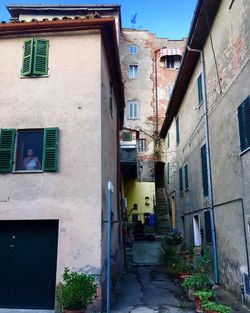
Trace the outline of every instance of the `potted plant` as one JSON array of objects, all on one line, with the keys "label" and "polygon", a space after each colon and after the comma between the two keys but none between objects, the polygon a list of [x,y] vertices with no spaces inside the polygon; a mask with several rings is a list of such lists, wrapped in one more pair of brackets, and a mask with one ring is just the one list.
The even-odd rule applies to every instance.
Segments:
[{"label": "potted plant", "polygon": [[62,276],[64,281],[58,284],[56,292],[56,297],[57,303],[60,309],[65,313],[84,313],[88,305],[93,302],[93,300],[96,296],[97,285],[93,276],[82,273],[75,272],[68,269],[70,268],[65,268],[64,272]]},{"label": "potted plant", "polygon": [[182,242],[182,235],[180,233],[176,232],[173,232],[169,234],[166,238],[166,242],[170,245],[174,246],[176,245],[180,245]]},{"label": "potted plant", "polygon": [[231,308],[215,302],[210,301],[202,304],[202,307],[205,313],[228,313],[232,312],[232,310]]},{"label": "potted plant", "polygon": [[182,285],[187,291],[187,296],[188,296],[190,300],[194,300],[194,292],[202,290],[208,290],[210,289],[212,285],[210,279],[206,273],[196,273],[191,276],[186,278],[183,283]]},{"label": "potted plant", "polygon": [[214,295],[214,292],[211,290],[207,290],[209,291],[198,291],[194,293],[194,300],[196,308],[196,312],[203,312],[202,308],[202,304],[209,301],[209,300],[213,299]]}]

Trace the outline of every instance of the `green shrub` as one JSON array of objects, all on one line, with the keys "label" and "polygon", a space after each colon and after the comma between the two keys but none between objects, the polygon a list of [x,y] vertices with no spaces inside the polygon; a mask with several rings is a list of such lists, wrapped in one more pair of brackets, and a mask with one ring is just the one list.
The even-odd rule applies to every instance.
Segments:
[{"label": "green shrub", "polygon": [[69,268],[65,268],[63,275],[63,282],[57,286],[56,295],[57,302],[61,310],[78,310],[85,309],[93,300],[96,296],[97,285],[93,276],[82,273],[74,272],[69,270]]},{"label": "green shrub", "polygon": [[191,265],[180,259],[177,259],[176,262],[175,262],[170,265],[170,269],[171,268],[173,272],[178,273],[190,273],[192,272],[192,268]]},{"label": "green shrub", "polygon": [[196,273],[191,276],[186,278],[183,283],[182,286],[187,289],[191,288],[192,289],[195,291],[208,290],[210,289],[212,285],[210,279],[207,274],[203,273]]},{"label": "green shrub", "polygon": [[215,295],[213,291],[211,290],[207,291],[198,291],[194,293],[194,296],[200,299],[202,303],[203,302],[207,302],[209,300],[213,299]]},{"label": "green shrub", "polygon": [[165,238],[163,242],[161,244],[160,253],[160,257],[161,261],[165,263],[165,264],[169,266],[170,265],[175,263],[179,261],[180,255],[175,253],[177,252],[175,250],[170,244],[169,245]]},{"label": "green shrub", "polygon": [[220,313],[228,313],[232,312],[232,309],[229,307],[219,304],[215,302],[209,301],[210,302],[206,302],[202,304],[202,307],[208,310],[213,311]]},{"label": "green shrub", "polygon": [[210,270],[209,268],[210,266],[210,255],[209,250],[206,250],[203,255],[197,262],[195,267],[194,270],[197,273],[204,273],[208,274]]},{"label": "green shrub", "polygon": [[180,233],[176,232],[173,232],[169,234],[166,238],[166,242],[170,245],[177,245],[182,243],[182,235]]}]

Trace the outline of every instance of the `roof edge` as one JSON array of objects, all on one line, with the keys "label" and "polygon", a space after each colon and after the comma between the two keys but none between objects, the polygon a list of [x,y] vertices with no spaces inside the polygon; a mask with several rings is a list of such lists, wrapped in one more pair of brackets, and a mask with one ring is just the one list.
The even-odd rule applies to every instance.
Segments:
[{"label": "roof edge", "polygon": [[[203,49],[209,32],[209,27],[211,27],[213,23],[221,2],[221,0],[198,0],[194,13],[188,37],[186,46],[180,68],[176,80],[170,101],[167,109],[165,118],[162,126],[160,132],[160,137],[165,138],[169,129],[174,118],[177,114],[181,105],[196,65],[199,59],[199,54],[188,51],[187,46],[196,49]],[[204,19],[205,9],[208,16],[209,26],[207,23],[206,17]]]}]

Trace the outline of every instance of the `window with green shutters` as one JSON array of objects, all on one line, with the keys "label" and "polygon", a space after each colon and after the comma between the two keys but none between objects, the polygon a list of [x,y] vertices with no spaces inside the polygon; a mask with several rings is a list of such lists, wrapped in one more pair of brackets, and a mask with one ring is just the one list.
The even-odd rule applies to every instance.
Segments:
[{"label": "window with green shutters", "polygon": [[202,173],[203,189],[203,193],[204,197],[208,196],[208,170],[207,166],[206,151],[206,145],[203,145],[201,148],[201,155]]},{"label": "window with green shutters", "polygon": [[180,137],[179,124],[179,117],[176,117],[176,142],[178,145],[180,141]]},{"label": "window with green shutters", "polygon": [[43,129],[26,129],[22,130],[10,129],[1,129],[0,136],[0,173],[17,172],[27,172],[42,171],[46,172],[51,171],[57,171],[58,157],[58,144],[59,128],[47,128]]},{"label": "window with green shutters", "polygon": [[170,164],[171,163],[167,162],[167,184],[171,183],[170,182]]},{"label": "window with green shutters", "polygon": [[212,235],[211,220],[210,211],[205,211],[204,213],[205,229],[206,242],[208,243],[212,243]]},{"label": "window with green shutters", "polygon": [[188,173],[188,168],[187,163],[184,167],[185,181],[185,189],[187,192],[189,188]]},{"label": "window with green shutters", "polygon": [[58,143],[59,129],[57,128],[45,128],[44,131],[43,152],[43,171],[55,171],[57,170],[58,148]]},{"label": "window with green shutters", "polygon": [[132,141],[132,132],[124,132],[123,131],[122,136],[123,141]]},{"label": "window with green shutters", "polygon": [[23,54],[23,59],[22,68],[21,72],[22,76],[40,76],[47,75],[48,73],[48,59],[49,41],[44,39],[36,38],[35,38],[24,41]]},{"label": "window with green shutters", "polygon": [[179,170],[179,188],[180,192],[183,192],[183,172],[181,167]]},{"label": "window with green shutters", "polygon": [[197,84],[198,86],[198,93],[199,105],[202,105],[203,101],[203,97],[202,82],[202,73],[201,73],[198,78]]},{"label": "window with green shutters", "polygon": [[238,108],[238,123],[239,127],[240,143],[240,148],[242,152],[250,147],[250,96],[248,96],[241,104]]},{"label": "window with green shutters", "polygon": [[1,129],[0,138],[0,172],[5,173],[12,172],[13,164],[14,153],[15,141],[15,137],[16,133],[15,129]]},{"label": "window with green shutters", "polygon": [[170,146],[170,135],[168,131],[167,138],[167,148],[171,147]]}]

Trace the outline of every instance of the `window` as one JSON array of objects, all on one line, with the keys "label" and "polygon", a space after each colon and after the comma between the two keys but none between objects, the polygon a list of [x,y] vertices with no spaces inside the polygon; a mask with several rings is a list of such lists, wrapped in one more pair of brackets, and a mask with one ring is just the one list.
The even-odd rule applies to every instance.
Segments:
[{"label": "window", "polygon": [[183,175],[182,168],[180,168],[179,171],[179,188],[180,192],[183,192]]},{"label": "window", "polygon": [[146,149],[146,139],[139,139],[138,146],[139,153],[140,152],[147,150]]},{"label": "window", "polygon": [[109,97],[110,95],[109,100],[109,108],[111,117],[113,117],[113,86],[111,80],[109,83]]},{"label": "window", "polygon": [[173,91],[173,85],[168,85],[167,88],[167,95],[168,99],[170,99]]},{"label": "window", "polygon": [[176,143],[179,144],[180,140],[179,124],[179,119],[180,118],[176,117]]},{"label": "window", "polygon": [[167,162],[167,184],[169,184],[170,180],[170,164],[171,163]]},{"label": "window", "polygon": [[138,101],[134,100],[129,100],[128,103],[128,119],[138,119],[139,117],[139,106]]},{"label": "window", "polygon": [[194,215],[193,219],[193,223],[194,239],[194,246],[201,246],[201,239],[200,224],[200,220],[199,215]]},{"label": "window", "polygon": [[128,48],[129,54],[131,54],[136,55],[138,52],[138,47],[135,45],[130,45]]},{"label": "window", "polygon": [[212,235],[211,222],[210,211],[206,211],[204,212],[205,228],[206,242],[208,243],[212,243]]},{"label": "window", "polygon": [[201,154],[202,172],[203,189],[203,193],[204,197],[208,196],[208,170],[207,166],[206,151],[206,145],[203,145],[201,148]]},{"label": "window", "polygon": [[0,135],[0,172],[24,171],[25,172],[32,171],[57,171],[58,135],[59,131],[58,128],[46,128],[44,129],[18,130],[12,129],[2,129]]},{"label": "window", "polygon": [[40,170],[42,169],[43,142],[43,130],[17,130],[17,146],[15,160],[15,171],[25,170],[29,171]]},{"label": "window", "polygon": [[132,132],[124,132],[123,131],[122,136],[123,141],[132,141]]},{"label": "window", "polygon": [[136,79],[138,76],[138,65],[130,65],[129,68],[129,79]]},{"label": "window", "polygon": [[188,173],[188,168],[187,163],[184,167],[185,181],[185,189],[187,192],[189,188]]},{"label": "window", "polygon": [[27,40],[24,42],[23,53],[23,61],[22,68],[21,72],[22,76],[38,76],[47,75],[48,73],[48,55],[49,41],[44,39],[41,39],[35,38],[33,39]]},{"label": "window", "polygon": [[167,138],[167,148],[171,147],[170,146],[170,135],[168,131]]},{"label": "window", "polygon": [[199,105],[202,105],[203,101],[203,93],[202,78],[202,73],[201,73],[198,78],[197,84],[198,88],[198,93]]},{"label": "window", "polygon": [[240,139],[240,145],[241,151],[243,151],[250,147],[250,96],[248,96],[241,104],[238,108],[238,120]]},{"label": "window", "polygon": [[167,68],[171,68],[176,69],[180,68],[181,60],[181,56],[179,55],[168,55],[167,57],[166,55],[165,62],[165,67]]}]

